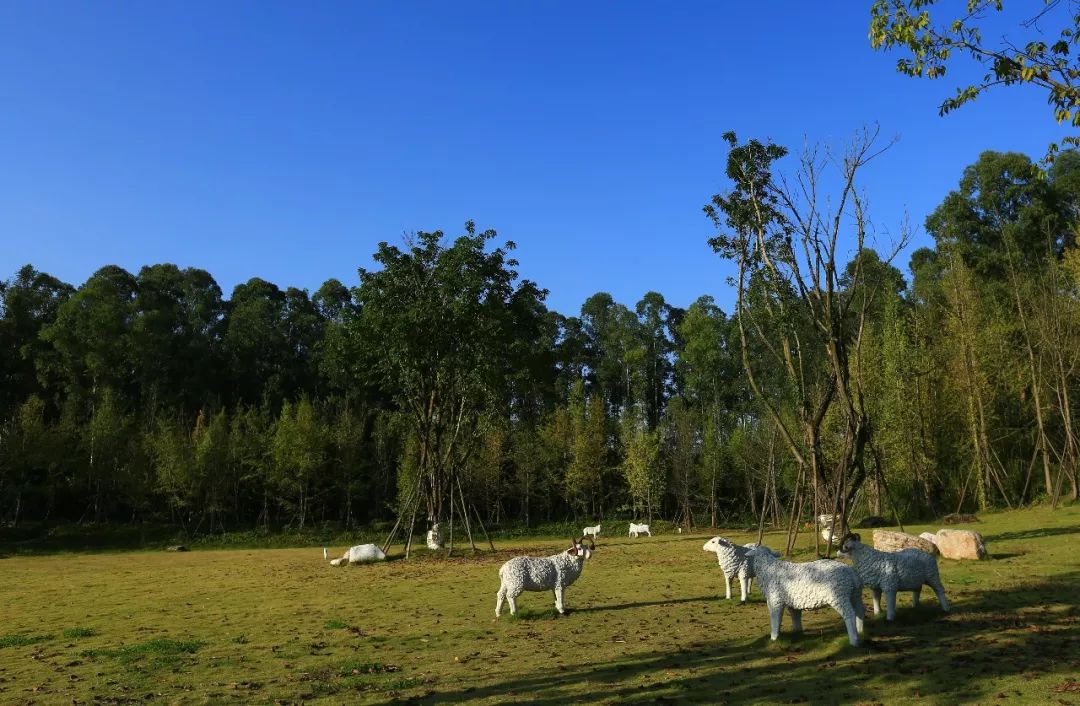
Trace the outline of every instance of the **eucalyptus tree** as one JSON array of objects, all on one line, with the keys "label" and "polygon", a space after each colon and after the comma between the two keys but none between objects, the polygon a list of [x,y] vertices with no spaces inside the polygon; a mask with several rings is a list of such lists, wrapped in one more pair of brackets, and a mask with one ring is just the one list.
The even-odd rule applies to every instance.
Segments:
[{"label": "eucalyptus tree", "polygon": [[718,526],[718,495],[726,466],[725,446],[738,416],[746,411],[746,391],[738,352],[739,346],[733,324],[710,296],[702,296],[690,305],[678,326],[676,371],[682,388],[682,395],[698,418],[700,430],[700,459],[701,487],[705,493],[711,526]]},{"label": "eucalyptus tree", "polygon": [[229,366],[229,377],[232,388],[230,398],[233,403],[258,404],[265,395],[278,400],[282,396],[283,360],[285,341],[282,323],[284,306],[284,293],[274,284],[260,278],[253,278],[235,286],[229,300],[225,325],[224,344]]},{"label": "eucalyptus tree", "polygon": [[42,361],[46,375],[56,375],[67,394],[78,400],[94,402],[108,389],[121,396],[120,404],[131,401],[136,393],[131,335],[136,311],[134,304],[138,289],[137,281],[131,274],[117,266],[111,265],[99,269],[74,293],[58,307],[55,320],[41,330],[41,336],[52,348],[55,354]]},{"label": "eucalyptus tree", "polygon": [[680,317],[681,312],[668,304],[659,292],[647,292],[635,307],[637,318],[641,356],[641,373],[637,376],[641,389],[637,396],[644,406],[645,420],[650,429],[655,429],[659,424],[672,390],[674,370],[674,347],[673,334],[677,327],[674,321]]},{"label": "eucalyptus tree", "polygon": [[26,264],[10,280],[0,283],[0,419],[5,419],[33,394],[44,396],[47,392],[56,392],[48,379],[39,381],[36,372],[39,366],[44,370],[46,360],[52,353],[52,348],[39,334],[55,320],[59,308],[74,291],[73,287]]},{"label": "eucalyptus tree", "polygon": [[161,406],[173,412],[193,415],[202,407],[219,399],[221,383],[221,333],[225,307],[219,286],[205,270],[190,268],[181,269],[172,264],[157,264],[141,268],[136,278],[137,292],[133,304],[135,311],[131,334],[132,355],[140,390],[141,408],[151,417]]},{"label": "eucalyptus tree", "polygon": [[609,414],[616,417],[639,401],[644,385],[644,365],[646,354],[642,341],[638,316],[624,305],[617,302],[607,292],[600,292],[588,298],[581,307],[581,323],[586,342],[587,368],[587,377],[591,385],[604,391]]}]

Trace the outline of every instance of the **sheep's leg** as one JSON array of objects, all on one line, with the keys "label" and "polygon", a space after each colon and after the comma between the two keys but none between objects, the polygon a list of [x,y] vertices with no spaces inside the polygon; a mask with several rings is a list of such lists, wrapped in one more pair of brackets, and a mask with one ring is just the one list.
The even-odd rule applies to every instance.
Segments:
[{"label": "sheep's leg", "polygon": [[921,591],[921,586],[912,591],[912,599],[914,607],[918,607],[920,603]]},{"label": "sheep's leg", "polygon": [[730,600],[731,596],[731,577],[725,573],[724,578],[725,576],[725,584],[726,592],[725,599]]},{"label": "sheep's leg", "polygon": [[928,583],[933,589],[944,612],[950,612],[950,607],[945,595],[943,586],[939,578],[935,577],[936,579]]},{"label": "sheep's leg", "polygon": [[778,639],[782,621],[783,609],[783,605],[773,607],[769,607],[771,627],[771,639],[776,640]]},{"label": "sheep's leg", "polygon": [[500,617],[503,604],[506,597],[506,590],[505,586],[501,586],[497,594],[497,603],[495,611],[496,618]]},{"label": "sheep's leg", "polygon": [[862,592],[860,588],[852,593],[852,606],[854,613],[855,624],[857,633],[861,633],[864,631],[865,609],[865,605],[862,599]]},{"label": "sheep's leg", "polygon": [[789,611],[791,615],[793,632],[797,633],[801,633],[802,631],[801,611],[789,606]]},{"label": "sheep's leg", "polygon": [[847,629],[850,645],[854,647],[859,647],[859,639],[857,627],[857,618],[853,615],[850,615],[844,618],[844,620]]},{"label": "sheep's leg", "polygon": [[744,576],[740,576],[741,603],[746,603],[750,588],[749,587],[749,583],[750,579],[748,579]]},{"label": "sheep's leg", "polygon": [[564,614],[564,588],[558,585],[554,590],[556,608],[559,614]]},{"label": "sheep's leg", "polygon": [[886,604],[886,617],[887,621],[892,621],[895,619],[896,611],[896,590],[885,592]]},{"label": "sheep's leg", "polygon": [[511,615],[516,615],[516,599],[517,595],[512,592],[507,591],[506,597],[509,607]]},{"label": "sheep's leg", "polygon": [[880,613],[881,607],[881,596],[882,592],[880,588],[871,588],[872,595],[872,599],[874,614],[876,616]]}]

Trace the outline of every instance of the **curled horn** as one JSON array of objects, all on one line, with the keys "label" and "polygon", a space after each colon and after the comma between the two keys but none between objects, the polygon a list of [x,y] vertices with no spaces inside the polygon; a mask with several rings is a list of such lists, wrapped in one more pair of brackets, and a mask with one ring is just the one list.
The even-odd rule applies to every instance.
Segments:
[{"label": "curled horn", "polygon": [[590,536],[589,539],[589,547],[590,551],[595,551],[596,546],[592,536]]}]

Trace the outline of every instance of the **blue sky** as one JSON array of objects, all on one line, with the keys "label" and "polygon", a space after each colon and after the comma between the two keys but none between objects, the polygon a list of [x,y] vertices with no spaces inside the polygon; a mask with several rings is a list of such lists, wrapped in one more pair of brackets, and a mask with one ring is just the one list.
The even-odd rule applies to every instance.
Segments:
[{"label": "blue sky", "polygon": [[868,169],[864,183],[880,233],[897,233],[905,211],[918,228],[914,246],[928,243],[920,224],[982,150],[1019,150],[1039,157],[1060,134],[1039,91],[1003,90],[943,119],[936,108],[959,80],[917,81],[895,73],[896,56],[872,52],[866,38],[870,2],[837,1],[806,3],[701,3],[131,2],[2,2],[0,14],[0,278],[28,263],[78,285],[101,265],[116,263],[134,272],[143,264],[169,262],[208,269],[225,291],[253,276],[313,290],[331,276],[352,286],[381,239],[399,243],[405,231],[441,229],[456,235],[467,218],[517,243],[522,274],[550,290],[549,307],[574,314],[587,296],[602,289],[631,306],[649,289],[681,307],[708,293],[730,310],[725,266],[705,245],[712,230],[700,207],[724,186],[722,133],[728,130],[797,147],[805,141],[841,141],[862,124],[876,122],[901,141]]}]

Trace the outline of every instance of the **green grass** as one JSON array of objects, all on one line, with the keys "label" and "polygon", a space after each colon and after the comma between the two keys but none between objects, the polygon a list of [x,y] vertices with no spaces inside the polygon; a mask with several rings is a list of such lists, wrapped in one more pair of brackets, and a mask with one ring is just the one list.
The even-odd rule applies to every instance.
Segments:
[{"label": "green grass", "polygon": [[77,627],[75,628],[65,629],[63,632],[63,636],[67,639],[77,639],[97,636],[97,632],[91,628],[81,627]]},{"label": "green grass", "polygon": [[23,647],[33,645],[52,640],[54,636],[50,634],[29,635],[27,634],[8,634],[6,635],[0,635],[0,648],[13,647]]},{"label": "green grass", "polygon": [[[0,703],[225,703],[382,703],[409,700],[425,703],[859,703],[993,703],[1080,704],[1080,507],[1052,512],[1045,508],[985,515],[977,526],[996,559],[983,562],[939,562],[953,612],[943,615],[928,590],[918,610],[902,595],[896,625],[870,620],[862,647],[850,648],[839,617],[828,609],[804,615],[805,634],[769,641],[767,612],[756,588],[749,605],[722,600],[723,580],[714,559],[699,548],[709,534],[658,534],[652,538],[602,537],[594,557],[567,594],[568,616],[556,616],[549,592],[522,595],[518,617],[493,620],[498,566],[511,555],[555,552],[566,539],[498,540],[498,552],[444,559],[421,552],[417,559],[357,567],[330,568],[316,548],[74,554],[57,562],[19,556],[0,560]],[[807,533],[802,533],[799,561],[810,557]],[[724,531],[731,539],[750,541],[746,532]],[[766,542],[779,548],[783,537],[773,534]]]}]

